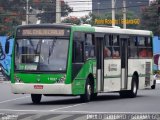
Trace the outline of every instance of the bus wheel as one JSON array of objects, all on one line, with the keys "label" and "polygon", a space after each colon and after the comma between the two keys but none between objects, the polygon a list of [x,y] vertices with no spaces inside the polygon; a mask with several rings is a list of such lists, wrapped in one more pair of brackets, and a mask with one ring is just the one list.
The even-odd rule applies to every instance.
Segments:
[{"label": "bus wheel", "polygon": [[40,103],[42,95],[40,94],[31,94],[31,98],[33,103],[36,104]]},{"label": "bus wheel", "polygon": [[120,91],[119,93],[121,98],[127,98],[128,96],[128,91],[122,90],[124,91]]},{"label": "bus wheel", "polygon": [[130,96],[127,96],[133,98],[137,96],[138,86],[138,81],[137,76],[134,75],[132,79],[131,90],[127,91],[130,93],[128,95]]},{"label": "bus wheel", "polygon": [[131,90],[120,91],[120,97],[126,98],[130,97],[128,98],[133,98],[137,96],[138,86],[138,81],[137,76],[134,75],[132,79]]},{"label": "bus wheel", "polygon": [[84,102],[89,102],[91,100],[91,96],[92,88],[90,87],[92,87],[89,79],[87,79],[85,88],[85,92],[82,96],[81,94],[80,97],[83,103]]},{"label": "bus wheel", "polygon": [[91,100],[93,100],[97,98],[97,93],[92,93],[91,96]]}]

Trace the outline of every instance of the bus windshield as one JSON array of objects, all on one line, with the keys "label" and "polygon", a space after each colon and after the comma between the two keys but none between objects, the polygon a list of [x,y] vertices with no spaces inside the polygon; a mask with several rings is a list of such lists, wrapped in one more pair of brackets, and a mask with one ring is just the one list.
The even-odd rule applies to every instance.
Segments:
[{"label": "bus windshield", "polygon": [[67,62],[68,49],[69,41],[68,39],[56,38],[52,38],[54,39],[17,39],[15,42],[15,70],[25,71],[23,70],[30,71],[64,71],[66,70]]}]

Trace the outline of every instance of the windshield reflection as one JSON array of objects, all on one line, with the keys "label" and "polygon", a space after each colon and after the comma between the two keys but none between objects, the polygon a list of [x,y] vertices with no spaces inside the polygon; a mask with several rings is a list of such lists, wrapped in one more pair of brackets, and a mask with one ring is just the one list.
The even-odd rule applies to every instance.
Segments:
[{"label": "windshield reflection", "polygon": [[59,39],[55,38],[57,39],[18,39],[16,40],[15,55],[15,70],[21,70],[44,71],[62,71],[66,70],[67,56],[68,52],[68,48],[69,40],[65,39]]}]

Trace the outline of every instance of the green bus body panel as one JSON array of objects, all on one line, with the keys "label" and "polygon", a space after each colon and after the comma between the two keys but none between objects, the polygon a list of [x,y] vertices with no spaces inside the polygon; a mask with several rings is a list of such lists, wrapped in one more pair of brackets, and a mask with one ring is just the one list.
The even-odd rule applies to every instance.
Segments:
[{"label": "green bus body panel", "polygon": [[64,74],[31,74],[27,73],[29,74],[24,73],[26,74],[22,73],[17,73],[13,76],[16,77],[22,81],[24,83],[35,83],[46,84],[50,84],[58,82],[61,78],[65,76]]},{"label": "green bus body panel", "polygon": [[72,53],[73,39],[73,34],[75,31],[88,32],[95,32],[95,29],[93,27],[81,26],[72,26],[71,29],[70,41],[69,52],[68,61],[67,74],[65,84],[71,84],[72,82],[71,77],[72,79]]},{"label": "green bus body panel", "polygon": [[[85,63],[84,64],[80,71],[74,80],[71,80],[72,76],[72,67],[68,67],[67,72],[67,78],[65,82],[67,84],[72,83],[72,94],[75,95],[84,94],[85,90],[85,86],[86,80],[89,74],[92,73],[93,73],[93,60],[92,62],[90,61],[88,61]],[[71,40],[69,55],[70,55],[68,59],[68,66],[72,66],[72,54],[73,38],[73,33],[77,31],[83,32],[87,32],[90,33],[95,32],[95,29],[93,27],[83,26],[72,26],[71,31],[71,35],[70,39],[71,37],[70,42]],[[89,67],[91,68],[89,71]],[[90,67],[91,65],[92,67]]]},{"label": "green bus body panel", "polygon": [[[85,88],[86,80],[90,73],[91,74],[93,75],[93,78],[95,74],[96,76],[96,64],[95,60],[88,60],[82,67],[80,71],[73,81],[72,88],[72,92],[74,95],[83,94],[84,94],[85,90]],[[94,79],[94,91],[96,90],[96,86],[95,82],[96,84],[96,79]]]}]

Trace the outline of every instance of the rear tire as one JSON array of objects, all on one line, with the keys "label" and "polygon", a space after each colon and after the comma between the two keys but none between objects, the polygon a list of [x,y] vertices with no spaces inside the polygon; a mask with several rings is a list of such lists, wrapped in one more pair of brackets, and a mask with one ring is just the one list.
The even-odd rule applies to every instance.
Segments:
[{"label": "rear tire", "polygon": [[89,102],[91,99],[92,87],[89,79],[87,79],[85,87],[85,92],[82,96],[81,94],[80,97],[83,103],[84,102]]},{"label": "rear tire", "polygon": [[119,93],[121,98],[127,98],[128,96],[128,91],[120,91]]},{"label": "rear tire", "polygon": [[42,96],[41,94],[31,94],[31,98],[33,103],[35,104],[39,104],[41,100]]},{"label": "rear tire", "polygon": [[132,79],[132,83],[131,90],[129,92],[129,94],[128,94],[130,98],[133,98],[137,96],[138,86],[137,77],[135,76],[134,75]]},{"label": "rear tire", "polygon": [[124,97],[126,98],[130,97],[128,98],[133,98],[137,96],[138,86],[138,80],[137,76],[134,75],[132,79],[131,90],[120,91],[120,96],[124,98]]}]

